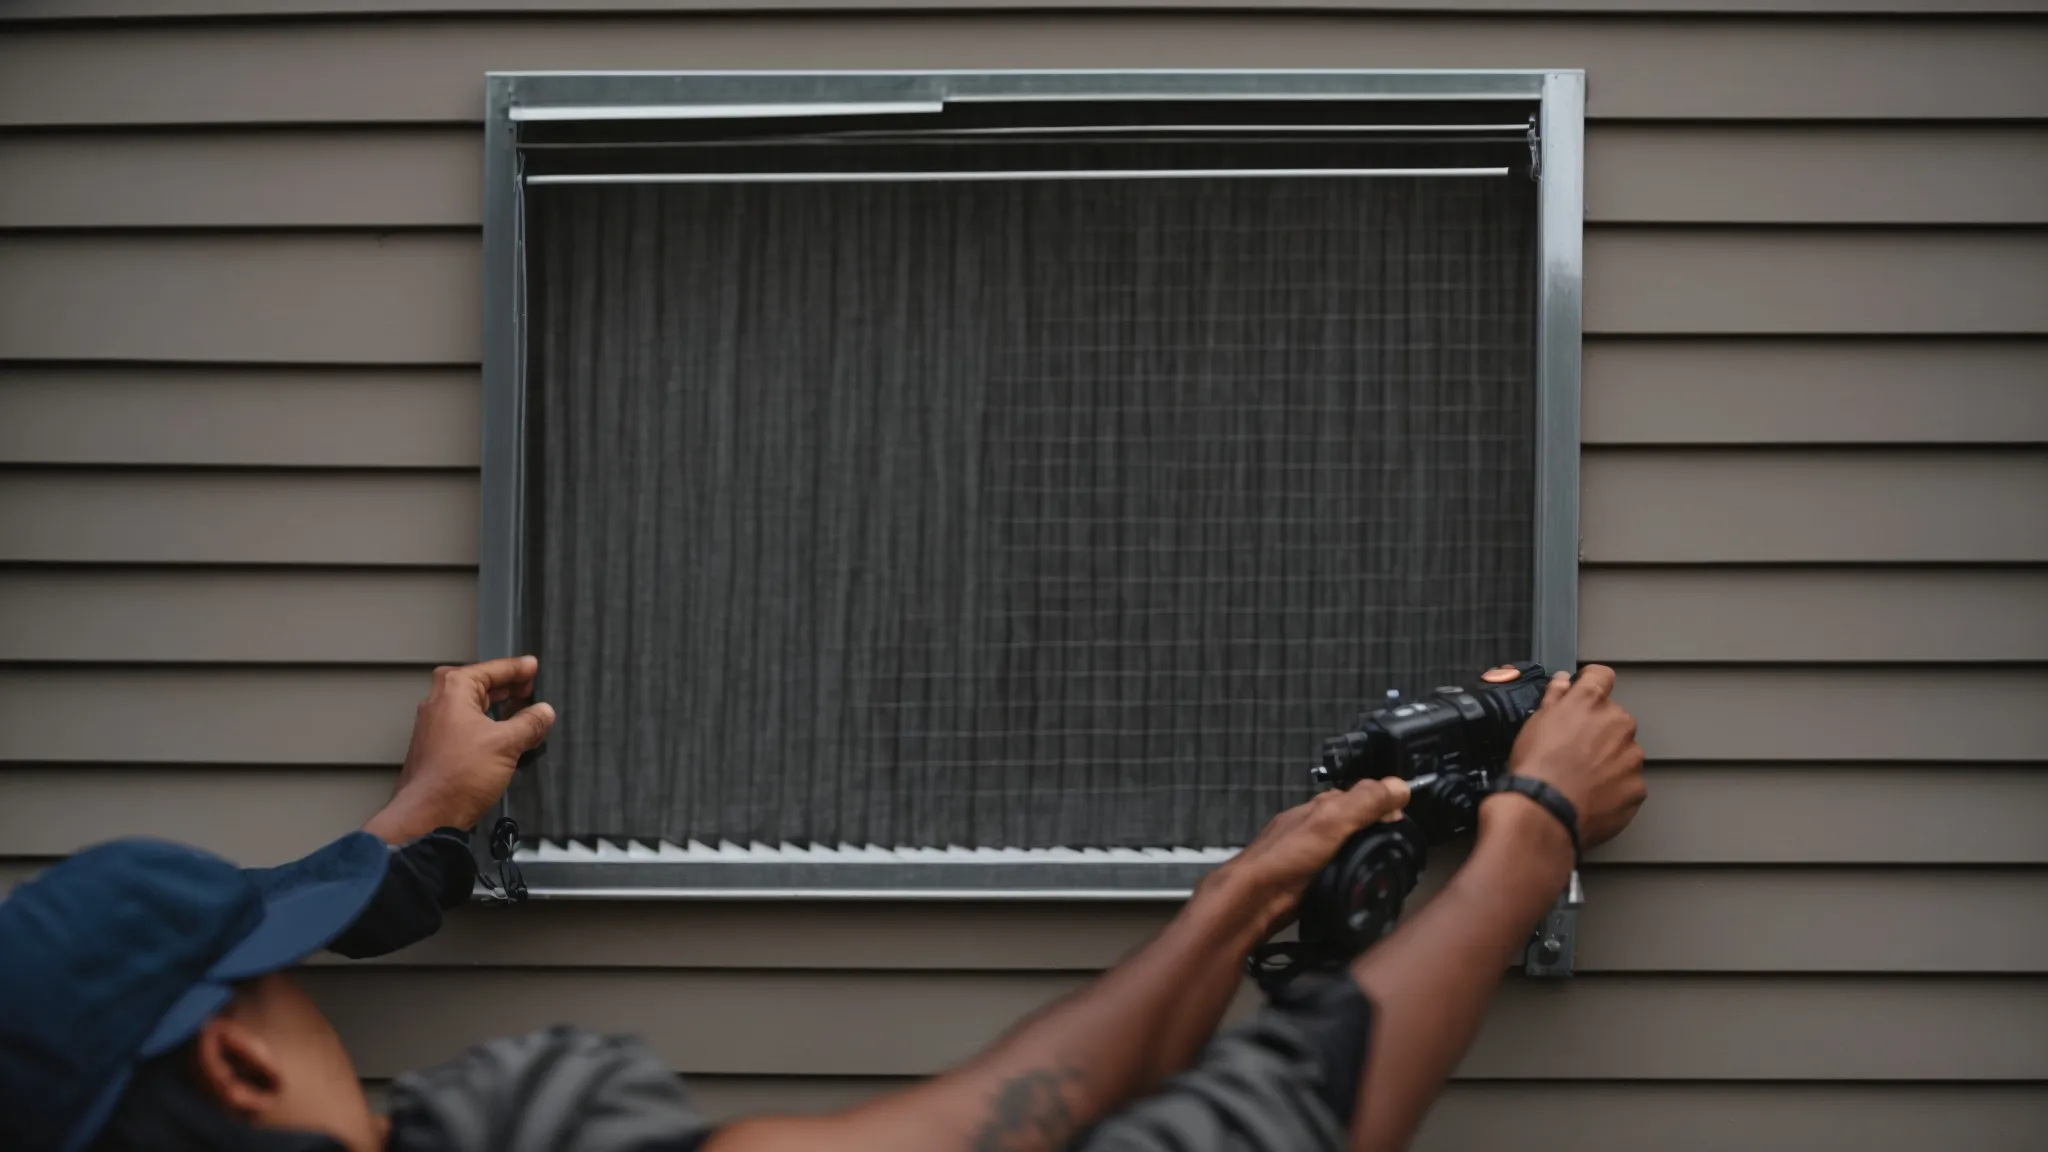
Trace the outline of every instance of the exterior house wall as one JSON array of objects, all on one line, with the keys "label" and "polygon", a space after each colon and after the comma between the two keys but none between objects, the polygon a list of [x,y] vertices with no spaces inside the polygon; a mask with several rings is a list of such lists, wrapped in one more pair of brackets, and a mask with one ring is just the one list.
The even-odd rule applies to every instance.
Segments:
[{"label": "exterior house wall", "polygon": [[[1433,1150],[2038,1149],[2048,1142],[2048,519],[2048,26],[2037,3],[1431,0],[1287,10],[1158,0],[1109,15],[1057,0],[1032,13],[966,0],[883,15],[836,3],[332,0],[18,0],[0,15],[0,885],[98,838],[145,830],[272,862],[355,825],[386,793],[428,665],[474,654],[483,73],[514,69],[982,67],[1585,67],[1589,88],[1581,654],[1617,664],[1651,753],[1653,802],[1633,831],[1590,861],[1580,976],[1567,987],[1513,982],[1419,1146]],[[1121,954],[1167,913],[1106,906],[557,904],[461,914],[445,936],[380,964],[320,966],[308,979],[372,1079],[451,1054],[470,1038],[560,1020],[646,1032],[714,1110],[829,1106],[938,1069]]]}]

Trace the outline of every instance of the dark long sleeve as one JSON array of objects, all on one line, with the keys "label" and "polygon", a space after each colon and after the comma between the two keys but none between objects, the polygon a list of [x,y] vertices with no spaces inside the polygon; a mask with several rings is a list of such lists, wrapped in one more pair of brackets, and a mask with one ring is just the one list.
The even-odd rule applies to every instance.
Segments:
[{"label": "dark long sleeve", "polygon": [[466,833],[445,827],[406,844],[393,847],[386,876],[374,898],[354,923],[328,947],[340,955],[357,959],[387,955],[432,936],[441,927],[444,913],[466,901],[473,889],[478,869]]}]

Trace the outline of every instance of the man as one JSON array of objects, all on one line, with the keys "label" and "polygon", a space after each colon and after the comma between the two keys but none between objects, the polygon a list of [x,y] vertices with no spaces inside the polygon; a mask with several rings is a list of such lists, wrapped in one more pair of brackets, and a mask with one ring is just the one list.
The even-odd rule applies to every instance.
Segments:
[{"label": "man", "polygon": [[1251,948],[1289,919],[1302,888],[1352,832],[1399,812],[1407,787],[1396,779],[1326,794],[1276,817],[1251,845],[1208,877],[1167,928],[1091,985],[1032,1015],[969,1062],[914,1087],[826,1116],[753,1118],[714,1128],[693,1111],[678,1080],[638,1042],[563,1028],[484,1043],[450,1064],[398,1080],[390,1118],[374,1116],[334,1029],[285,973],[323,947],[358,956],[390,950],[432,932],[474,877],[462,836],[507,788],[520,755],[540,741],[555,718],[545,703],[495,721],[492,705],[529,696],[537,664],[529,657],[437,671],[391,801],[358,832],[290,866],[245,872],[204,853],[158,842],[125,840],[86,851],[26,883],[0,907],[0,1128],[14,1149],[537,1150],[580,1152],[1055,1151],[1399,1149],[1475,1034],[1505,967],[1574,867],[1575,842],[1598,845],[1625,827],[1645,795],[1633,720],[1608,698],[1614,675],[1598,665],[1555,681],[1515,747],[1511,767],[1541,799],[1505,792],[1484,800],[1471,858],[1434,901],[1334,981],[1270,1007],[1249,1025],[1213,1036]]}]

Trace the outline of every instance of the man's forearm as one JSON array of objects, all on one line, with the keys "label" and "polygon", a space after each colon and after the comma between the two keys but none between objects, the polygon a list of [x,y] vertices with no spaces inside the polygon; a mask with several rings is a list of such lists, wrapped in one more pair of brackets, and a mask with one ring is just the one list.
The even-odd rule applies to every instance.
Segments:
[{"label": "man's forearm", "polygon": [[1224,884],[1203,889],[1158,936],[1092,984],[1031,1016],[968,1064],[917,1086],[829,1117],[745,1121],[723,1132],[709,1147],[715,1152],[752,1152],[829,1146],[851,1152],[921,1152],[930,1148],[971,1152],[1055,1152],[1103,1117],[1192,1064],[1213,1032],[1241,982],[1243,957],[1264,935],[1255,899]]},{"label": "man's forearm", "polygon": [[1488,1004],[1505,971],[1567,881],[1572,864],[1569,836],[1553,817],[1522,797],[1506,794],[1488,799],[1481,807],[1479,835],[1469,860],[1427,907],[1352,965],[1353,974],[1375,1005],[1373,1037],[1352,1134],[1354,1152],[1388,1152],[1405,1147],[1428,1108],[1478,1032]]}]

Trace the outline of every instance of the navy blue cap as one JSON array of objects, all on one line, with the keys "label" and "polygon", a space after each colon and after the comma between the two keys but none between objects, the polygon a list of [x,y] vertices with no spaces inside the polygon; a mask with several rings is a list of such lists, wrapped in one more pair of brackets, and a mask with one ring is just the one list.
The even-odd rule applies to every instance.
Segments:
[{"label": "navy blue cap", "polygon": [[104,1125],[138,1063],[171,1050],[190,1038],[232,998],[235,983],[291,968],[343,933],[376,895],[391,856],[385,843],[361,831],[343,837],[298,861],[270,869],[243,869],[207,852],[161,840],[129,838],[91,847],[24,882],[0,904],[0,1109],[15,1149],[73,1151],[87,1145]]}]

